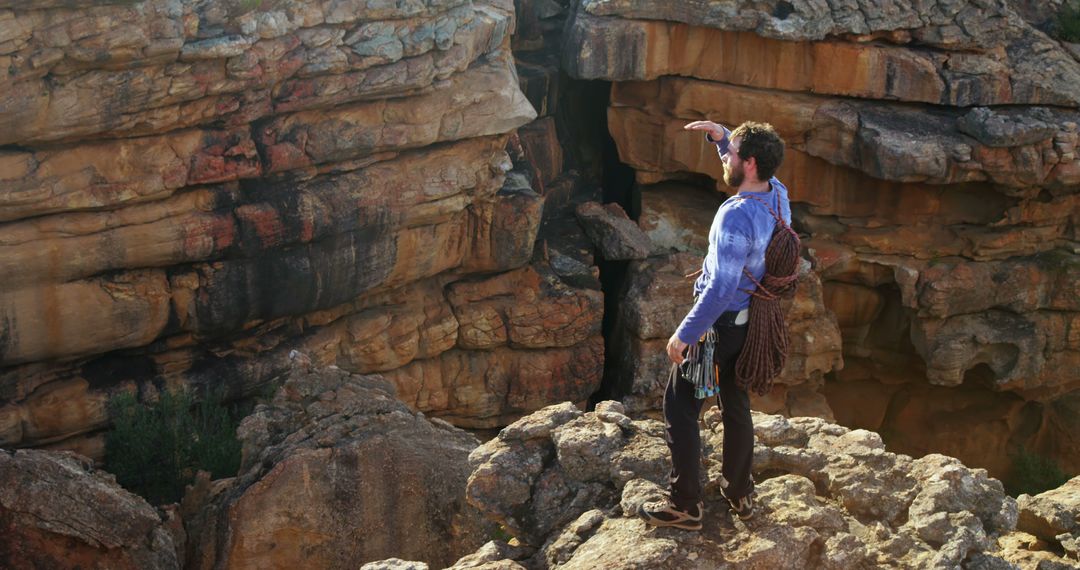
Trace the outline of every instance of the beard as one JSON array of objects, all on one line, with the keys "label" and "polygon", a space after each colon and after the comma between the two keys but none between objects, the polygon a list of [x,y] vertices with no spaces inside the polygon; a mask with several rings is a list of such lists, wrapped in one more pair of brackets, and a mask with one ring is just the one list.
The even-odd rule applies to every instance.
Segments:
[{"label": "beard", "polygon": [[742,185],[745,179],[744,169],[740,163],[737,167],[728,167],[724,169],[723,180],[725,184],[732,188],[737,188]]}]

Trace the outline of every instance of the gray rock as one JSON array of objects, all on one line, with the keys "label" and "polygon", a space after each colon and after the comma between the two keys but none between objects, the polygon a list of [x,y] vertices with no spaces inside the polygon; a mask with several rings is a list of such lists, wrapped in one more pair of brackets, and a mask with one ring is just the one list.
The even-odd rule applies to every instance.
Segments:
[{"label": "gray rock", "polygon": [[912,520],[933,512],[970,512],[978,518],[988,533],[1007,532],[1017,527],[1017,504],[1015,499],[1006,495],[1002,483],[996,479],[989,477],[985,469],[969,469],[956,459],[937,454],[930,454],[913,462],[911,473],[919,482],[921,490],[912,502],[909,514]]},{"label": "gray rock", "polygon": [[371,562],[367,563],[360,567],[360,570],[429,570],[429,566],[426,563],[413,561],[406,561],[396,558],[391,558],[386,560]]},{"label": "gray rock", "polygon": [[813,482],[803,476],[790,474],[768,479],[756,486],[760,508],[770,514],[770,518],[780,523],[789,524],[793,526],[810,527],[830,533],[846,530],[847,526],[843,513],[836,504],[828,502],[817,496]]},{"label": "gray rock", "polygon": [[73,453],[38,450],[0,450],[0,523],[5,530],[0,535],[0,568],[56,568],[178,569],[182,565],[177,551],[183,547],[165,527],[162,516],[143,499],[121,488],[111,474],[94,469],[91,460]]},{"label": "gray rock", "polygon": [[556,538],[543,548],[544,555],[549,567],[553,568],[566,563],[573,555],[574,551],[584,542],[592,536],[605,519],[603,512],[597,509],[593,509],[584,513],[562,531]]},{"label": "gray rock", "polygon": [[1058,130],[1058,126],[1044,121],[1038,117],[1038,109],[1025,109],[1019,112],[999,111],[983,107],[973,109],[959,118],[957,124],[959,129],[989,147],[1012,147],[1032,144],[1052,138]]},{"label": "gray rock", "polygon": [[570,402],[564,402],[543,408],[518,420],[501,430],[498,437],[504,441],[524,441],[541,438],[547,438],[555,428],[581,416],[582,412]]},{"label": "gray rock", "polygon": [[[272,543],[279,564],[316,567],[358,567],[360,563],[395,556],[443,567],[483,545],[495,528],[467,503],[462,493],[469,476],[468,455],[480,444],[475,437],[444,422],[432,422],[397,399],[391,385],[379,376],[360,376],[333,369],[311,370],[296,368],[269,404],[259,405],[237,430],[244,449],[240,474],[202,504],[185,499],[185,525],[191,537],[188,550],[204,564],[251,566]],[[387,561],[385,568],[420,568],[417,562]]]},{"label": "gray rock", "polygon": [[606,204],[602,205],[597,202],[585,202],[577,207],[576,214],[586,233],[600,251],[602,257],[607,260],[620,260],[645,259],[653,248],[648,237],[635,222],[630,219],[618,204]]},{"label": "gray rock", "polygon": [[558,460],[569,476],[579,481],[595,481],[607,478],[610,464],[615,453],[625,446],[625,439],[618,425],[602,421],[595,413],[575,419],[552,431],[552,440],[555,444]]},{"label": "gray rock", "polygon": [[512,546],[502,541],[490,541],[474,553],[463,557],[447,570],[525,570],[525,568],[515,560],[524,560],[533,554],[534,550],[518,546]]},{"label": "gray rock", "polygon": [[1080,476],[1073,478],[1060,487],[1032,496],[1024,494],[1018,498],[1019,512],[1018,529],[1035,535],[1045,540],[1055,540],[1058,535],[1065,533],[1075,536],[1080,535]]},{"label": "gray rock", "polygon": [[820,561],[822,570],[847,570],[853,568],[865,568],[871,566],[870,555],[864,542],[853,534],[839,533],[828,538],[825,543],[825,549]]},{"label": "gray rock", "polygon": [[[640,478],[659,484],[666,484],[669,476],[670,452],[661,434],[650,434],[641,428],[640,424],[635,423],[625,446],[616,453],[610,465],[610,476],[616,488],[622,488],[630,481],[636,478]],[[654,429],[656,424],[651,424]]]},{"label": "gray rock", "polygon": [[559,277],[571,283],[587,283],[594,278],[592,267],[570,256],[563,254],[555,249],[549,249],[549,262],[552,269]]},{"label": "gray rock", "polygon": [[964,570],[1019,570],[1020,567],[1005,560],[998,556],[993,555],[980,552],[976,552],[970,556],[963,566]]},{"label": "gray rock", "polygon": [[1080,536],[1076,533],[1062,533],[1055,537],[1056,540],[1066,552],[1067,556],[1080,561]]}]

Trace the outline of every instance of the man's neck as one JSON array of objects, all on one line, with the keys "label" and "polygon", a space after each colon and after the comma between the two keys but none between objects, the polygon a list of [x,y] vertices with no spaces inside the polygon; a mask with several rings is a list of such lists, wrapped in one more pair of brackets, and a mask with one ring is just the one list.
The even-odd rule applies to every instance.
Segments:
[{"label": "man's neck", "polygon": [[757,193],[770,191],[771,187],[768,181],[753,181],[755,182],[745,181],[738,189],[737,193],[752,192]]}]

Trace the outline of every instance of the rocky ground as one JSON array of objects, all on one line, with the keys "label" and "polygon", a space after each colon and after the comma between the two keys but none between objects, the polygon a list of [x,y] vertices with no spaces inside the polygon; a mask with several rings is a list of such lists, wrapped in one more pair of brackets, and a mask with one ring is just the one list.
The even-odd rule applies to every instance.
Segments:
[{"label": "rocky ground", "polygon": [[1012,568],[1080,568],[1080,553],[1076,548],[1078,507],[1075,478],[1059,489],[1017,499],[1005,495],[1000,482],[949,457],[933,454],[917,459],[886,451],[877,433],[845,428],[818,418],[793,418],[755,413],[755,476],[758,496],[757,515],[747,523],[736,519],[719,495],[719,455],[724,431],[715,408],[705,414],[706,506],[705,526],[701,532],[651,528],[634,516],[640,504],[663,493],[668,466],[661,422],[630,420],[619,403],[605,402],[587,414],[567,405],[552,406],[514,423],[470,455],[469,500],[517,538],[517,549],[490,543],[483,555],[461,561],[452,568],[481,568],[480,557],[495,568]]},{"label": "rocky ground", "polygon": [[[371,569],[772,568],[1080,568],[1080,478],[1036,496],[1007,497],[999,481],[950,457],[933,454],[917,459],[886,451],[877,433],[845,428],[821,419],[755,413],[757,515],[745,523],[729,513],[719,493],[723,428],[715,408],[704,416],[705,525],[701,532],[651,528],[634,515],[641,504],[664,493],[669,461],[661,422],[631,419],[620,402],[603,402],[586,414],[569,402],[548,407],[514,422],[485,444],[443,421],[410,411],[384,379],[298,365],[270,404],[261,405],[240,427],[245,459],[239,477],[210,482],[200,478],[178,508],[154,509],[75,454],[34,450],[0,453],[0,559],[13,569],[30,561],[53,568],[230,568],[363,567]],[[510,543],[490,538],[514,536]]]}]

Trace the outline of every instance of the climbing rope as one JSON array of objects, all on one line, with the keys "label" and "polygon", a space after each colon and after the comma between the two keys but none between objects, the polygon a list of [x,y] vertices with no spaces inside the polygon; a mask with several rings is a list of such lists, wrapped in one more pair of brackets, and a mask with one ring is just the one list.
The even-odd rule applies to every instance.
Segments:
[{"label": "climbing rope", "polygon": [[749,324],[744,347],[736,363],[736,382],[741,389],[750,390],[759,395],[765,395],[771,390],[774,377],[779,375],[785,366],[789,347],[789,333],[781,303],[781,299],[793,297],[797,286],[801,242],[798,235],[768,203],[754,196],[739,195],[757,201],[769,209],[776,222],[765,256],[765,273],[760,282],[744,267],[743,272],[756,286],[755,291],[743,290],[751,295]]}]

